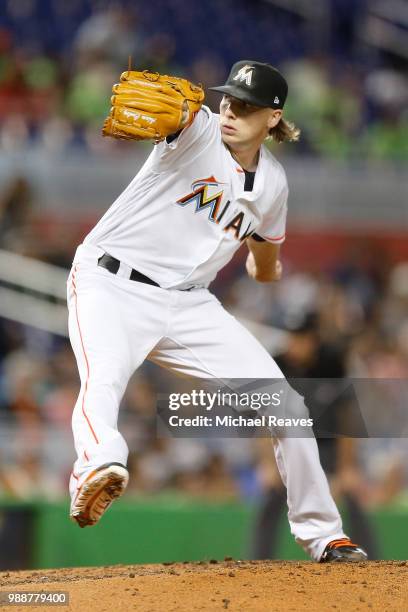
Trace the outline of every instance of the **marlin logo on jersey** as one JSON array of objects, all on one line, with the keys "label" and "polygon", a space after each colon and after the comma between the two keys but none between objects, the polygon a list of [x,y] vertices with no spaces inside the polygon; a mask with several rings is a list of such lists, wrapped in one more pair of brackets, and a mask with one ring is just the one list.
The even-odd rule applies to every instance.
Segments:
[{"label": "marlin logo on jersey", "polygon": [[213,223],[217,223],[217,217],[224,190],[219,191],[217,186],[225,184],[215,180],[217,179],[213,176],[195,181],[191,186],[192,192],[178,200],[176,203],[184,207],[190,204],[195,204],[195,214],[204,210],[209,209],[208,219]]},{"label": "marlin logo on jersey", "polygon": [[[213,175],[207,178],[194,181],[191,186],[192,192],[176,201],[178,205],[185,207],[189,204],[193,204],[195,207],[194,213],[198,213],[209,208],[208,220],[219,225],[230,206],[231,202],[229,199],[220,210],[220,207],[224,191],[218,189],[219,185],[224,185],[225,183],[219,182]],[[252,234],[255,228],[251,229],[252,222],[246,223],[246,227],[243,233],[241,233],[245,216],[244,212],[235,210],[235,214],[228,222],[223,229],[227,232],[232,231],[236,239],[242,241]]]}]

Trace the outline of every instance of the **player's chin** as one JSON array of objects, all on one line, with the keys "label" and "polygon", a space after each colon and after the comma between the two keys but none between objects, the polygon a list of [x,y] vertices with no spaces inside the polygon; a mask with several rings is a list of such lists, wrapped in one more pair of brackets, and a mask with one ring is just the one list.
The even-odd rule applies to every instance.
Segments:
[{"label": "player's chin", "polygon": [[221,131],[221,137],[223,142],[228,145],[233,144],[239,143],[241,139],[240,139],[239,135],[235,132],[226,132],[222,130]]}]

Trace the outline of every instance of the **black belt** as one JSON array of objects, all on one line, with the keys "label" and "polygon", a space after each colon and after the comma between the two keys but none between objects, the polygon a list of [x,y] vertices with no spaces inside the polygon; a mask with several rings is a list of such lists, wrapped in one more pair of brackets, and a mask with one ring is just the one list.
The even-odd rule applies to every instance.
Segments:
[{"label": "black belt", "polygon": [[[106,269],[111,273],[116,274],[119,270],[121,263],[120,261],[109,254],[105,253],[98,260],[98,265]],[[140,272],[134,269],[131,269],[129,279],[158,287],[161,286],[156,282]],[[189,291],[195,288],[194,286],[184,289],[180,289],[183,291]]]},{"label": "black belt", "polygon": [[[111,273],[116,274],[119,270],[121,262],[117,259],[106,253],[98,259],[98,265],[106,269]],[[155,286],[160,288],[160,285],[148,277],[134,269],[132,269],[129,278],[130,280],[137,281]]]}]

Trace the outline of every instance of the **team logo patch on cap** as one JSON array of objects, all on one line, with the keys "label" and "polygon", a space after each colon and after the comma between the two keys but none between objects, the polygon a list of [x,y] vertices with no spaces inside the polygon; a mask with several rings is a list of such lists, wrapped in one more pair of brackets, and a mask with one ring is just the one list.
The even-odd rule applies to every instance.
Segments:
[{"label": "team logo patch on cap", "polygon": [[238,81],[245,82],[249,87],[251,84],[253,71],[254,69],[255,68],[249,65],[244,65],[233,78],[234,81]]},{"label": "team logo patch on cap", "polygon": [[277,97],[279,96],[275,96],[274,100],[274,104],[279,104],[280,102],[279,98]]}]

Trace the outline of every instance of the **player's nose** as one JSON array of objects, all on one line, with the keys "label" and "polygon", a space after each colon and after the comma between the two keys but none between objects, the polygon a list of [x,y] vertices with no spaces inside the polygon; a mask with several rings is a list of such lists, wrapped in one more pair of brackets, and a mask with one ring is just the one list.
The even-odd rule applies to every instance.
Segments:
[{"label": "player's nose", "polygon": [[232,107],[232,101],[228,102],[226,107],[225,110],[225,115],[230,118],[235,118],[235,116],[236,116]]}]

